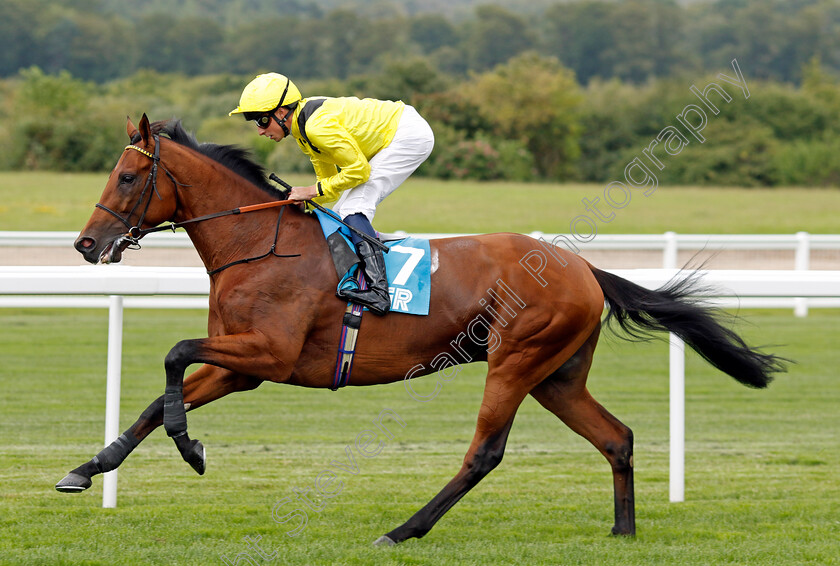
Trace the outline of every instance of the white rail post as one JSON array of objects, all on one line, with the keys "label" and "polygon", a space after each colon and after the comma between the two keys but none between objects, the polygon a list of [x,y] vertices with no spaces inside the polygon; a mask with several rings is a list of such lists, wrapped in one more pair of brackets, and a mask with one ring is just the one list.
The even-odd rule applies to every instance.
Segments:
[{"label": "white rail post", "polygon": [[670,334],[669,346],[670,386],[670,459],[669,484],[669,496],[671,502],[684,502],[685,467],[685,343],[674,334]]},{"label": "white rail post", "polygon": [[[795,255],[795,269],[806,271],[809,269],[810,257],[810,245],[808,232],[801,231],[796,233],[797,245]],[[798,317],[807,317],[808,313],[808,303],[806,298],[802,297],[798,297],[794,299],[795,303],[794,315]]]},{"label": "white rail post", "polygon": [[[669,496],[671,502],[684,502],[685,467],[685,343],[672,332],[669,336],[669,365],[670,445]],[[676,232],[669,231],[664,234],[665,240],[665,245],[663,257],[663,269],[677,269],[678,247]]]},{"label": "white rail post", "polygon": [[673,269],[677,268],[678,248],[677,236],[675,232],[669,231],[664,233],[665,244],[663,252],[663,269]]},{"label": "white rail post", "polygon": [[[123,327],[123,296],[113,295],[110,297],[109,312],[109,324],[107,370],[105,432],[105,446],[107,446],[119,436],[119,420],[122,341]],[[103,475],[103,508],[116,508],[117,488],[117,468]]]}]

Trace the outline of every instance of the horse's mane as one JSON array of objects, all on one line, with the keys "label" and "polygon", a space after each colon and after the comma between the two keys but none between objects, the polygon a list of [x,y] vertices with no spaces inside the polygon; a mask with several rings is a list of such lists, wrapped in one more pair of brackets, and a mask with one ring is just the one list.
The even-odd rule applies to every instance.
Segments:
[{"label": "horse's mane", "polygon": [[[184,129],[179,119],[173,119],[155,122],[151,126],[151,132],[164,134],[171,140],[210,158],[228,168],[277,199],[284,199],[286,195],[268,182],[265,168],[253,160],[248,150],[234,145],[223,145],[211,143],[199,143],[192,134]],[[136,143],[133,139],[132,143]]]}]

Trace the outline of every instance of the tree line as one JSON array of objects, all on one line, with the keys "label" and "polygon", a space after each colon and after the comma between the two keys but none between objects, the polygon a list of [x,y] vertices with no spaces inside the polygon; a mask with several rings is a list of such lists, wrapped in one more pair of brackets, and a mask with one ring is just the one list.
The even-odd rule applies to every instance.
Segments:
[{"label": "tree line", "polygon": [[476,6],[466,18],[454,19],[431,13],[408,13],[405,6],[384,1],[360,2],[348,8],[322,7],[313,0],[150,0],[80,0],[70,3],[53,0],[4,0],[0,5],[0,77],[8,77],[34,65],[52,74],[65,70],[80,79],[102,82],[130,76],[141,70],[197,75],[279,69],[296,78],[347,78],[360,74],[376,73],[387,63],[420,56],[441,73],[463,78],[474,72],[485,72],[528,50],[558,59],[584,86],[594,78],[615,78],[636,84],[677,74],[697,74],[713,70],[723,60],[739,57],[751,62],[752,77],[801,83],[803,65],[817,56],[828,71],[840,71],[840,6],[836,0],[721,0],[680,4],[673,0],[538,2],[526,11],[526,1]]},{"label": "tree line", "polygon": [[[722,0],[681,5],[669,0],[588,1],[534,4],[530,13],[515,6],[480,5],[465,19],[451,19],[428,13],[408,14],[398,6],[381,1],[358,9],[320,8],[309,0],[148,0],[80,0],[69,6],[50,0],[4,0],[0,7],[0,169],[109,170],[124,140],[125,114],[137,119],[144,111],[154,120],[178,117],[200,140],[243,145],[273,171],[312,171],[294,144],[271,142],[257,136],[254,127],[227,116],[245,84],[258,72],[278,70],[294,78],[305,95],[376,97],[411,102],[432,123],[437,147],[419,173],[442,178],[585,181],[602,183],[623,179],[629,163],[642,156],[659,183],[726,185],[837,185],[840,181],[840,90],[837,78],[840,7],[835,0]],[[721,112],[711,112],[690,87],[703,91],[713,83],[740,95],[730,102],[711,92]],[[720,82],[719,73],[733,74],[731,60],[739,60],[749,97]],[[658,139],[669,125],[687,139],[675,156]],[[701,116],[689,106],[703,110],[702,141],[680,124],[680,116],[694,126]]]},{"label": "tree line", "polygon": [[[403,100],[416,106],[431,124],[436,136],[435,150],[418,174],[448,179],[613,182],[641,183],[646,173],[659,184],[770,186],[779,185],[836,186],[840,181],[840,82],[815,59],[803,67],[801,86],[756,78],[749,59],[722,60],[715,73],[655,79],[640,84],[614,79],[594,79],[584,86],[559,60],[528,50],[499,65],[465,79],[455,79],[431,66],[424,57],[389,63],[381,72],[344,78],[297,80],[304,95],[353,96]],[[0,83],[0,169],[83,171],[109,171],[125,143],[125,114],[137,121],[144,111],[153,121],[177,117],[201,140],[247,147],[260,162],[276,172],[311,172],[311,166],[294,143],[275,143],[259,136],[253,124],[227,115],[253,74],[221,74],[192,77],[183,74],[143,71],[102,84],[77,78],[65,70],[53,75],[33,66]]]}]

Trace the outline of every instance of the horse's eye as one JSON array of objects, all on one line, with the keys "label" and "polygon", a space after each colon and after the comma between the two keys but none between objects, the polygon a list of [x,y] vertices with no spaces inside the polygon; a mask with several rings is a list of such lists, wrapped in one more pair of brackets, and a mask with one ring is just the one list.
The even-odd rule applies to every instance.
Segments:
[{"label": "horse's eye", "polygon": [[135,182],[136,176],[131,174],[122,174],[120,177],[120,183],[124,185],[129,185]]}]

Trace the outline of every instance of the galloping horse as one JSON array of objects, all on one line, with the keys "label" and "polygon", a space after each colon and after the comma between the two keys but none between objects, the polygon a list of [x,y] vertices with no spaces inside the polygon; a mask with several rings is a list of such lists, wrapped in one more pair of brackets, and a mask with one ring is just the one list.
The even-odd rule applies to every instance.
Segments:
[{"label": "galloping horse", "polygon": [[[783,359],[754,350],[716,320],[715,311],[691,300],[697,289],[691,276],[653,292],[596,268],[573,253],[522,235],[509,233],[431,240],[432,270],[429,315],[366,317],[361,327],[351,385],[362,386],[394,382],[453,367],[454,351],[462,361],[487,361],[488,373],[475,433],[459,472],[436,496],[405,523],[378,539],[376,544],[393,544],[426,534],[443,515],[501,461],[517,408],[529,394],[576,432],[591,442],[608,460],[614,477],[615,521],[612,534],[635,535],[632,431],[594,400],[585,386],[607,303],[610,317],[634,338],[651,331],[672,331],[714,366],[747,386],[765,388],[775,372],[784,371]],[[91,486],[91,476],[117,468],[141,441],[162,423],[186,461],[201,475],[205,468],[204,447],[188,436],[186,413],[233,392],[254,389],[264,381],[320,388],[331,387],[344,304],[334,296],[338,279],[319,222],[296,206],[253,206],[286,197],[267,182],[264,170],[235,147],[197,143],[177,121],[150,123],[145,114],[136,128],[129,119],[126,130],[131,140],[112,172],[97,207],[74,245],[89,263],[120,261],[123,250],[163,221],[184,227],[210,274],[208,337],[179,341],[165,357],[166,390],[121,437],[55,485],[59,491],[81,491]],[[192,363],[204,364],[184,379],[185,369]]]}]

